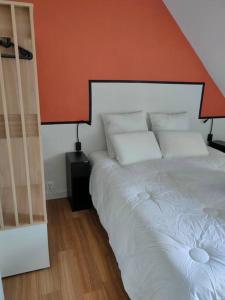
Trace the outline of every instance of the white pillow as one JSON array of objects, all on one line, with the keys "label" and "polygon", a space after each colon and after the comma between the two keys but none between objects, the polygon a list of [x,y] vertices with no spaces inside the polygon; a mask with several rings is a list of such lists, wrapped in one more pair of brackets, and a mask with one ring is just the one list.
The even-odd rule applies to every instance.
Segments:
[{"label": "white pillow", "polygon": [[143,131],[148,130],[147,125],[146,118],[143,112],[141,111],[136,111],[138,112],[117,113],[107,114],[103,114],[102,116],[105,133],[106,138],[106,142],[109,156],[113,159],[115,157],[115,153],[113,147],[110,136],[113,134],[130,132]]},{"label": "white pillow", "polygon": [[188,113],[184,112],[179,112],[181,113],[150,113],[150,119],[152,127],[152,131],[157,132],[155,131],[166,130],[174,130],[185,131],[190,130],[190,127]]},{"label": "white pillow", "polygon": [[208,150],[201,134],[197,132],[183,131],[161,131],[157,133],[157,136],[161,151],[164,158],[186,157],[199,156],[203,156],[208,155]]},{"label": "white pillow", "polygon": [[119,134],[115,134],[111,136],[117,159],[121,165],[125,165],[142,161],[161,158],[162,156],[160,149],[153,132],[145,131],[143,132],[136,132]]}]

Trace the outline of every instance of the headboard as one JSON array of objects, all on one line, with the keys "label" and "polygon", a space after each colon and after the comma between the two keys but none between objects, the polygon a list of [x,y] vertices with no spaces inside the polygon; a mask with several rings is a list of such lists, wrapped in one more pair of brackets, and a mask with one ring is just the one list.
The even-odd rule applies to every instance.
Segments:
[{"label": "headboard", "polygon": [[[90,96],[92,101],[92,125],[82,124],[79,128],[79,133],[83,151],[88,154],[94,150],[106,149],[104,133],[100,116],[103,112],[112,112],[131,111],[143,109],[146,112],[169,112],[188,111],[190,116],[192,128],[201,132],[206,138],[209,128],[210,122],[204,124],[198,118],[198,114],[200,103],[204,90],[204,83],[170,82],[115,81],[89,81]],[[54,182],[54,189],[46,196],[53,199],[66,197],[67,193],[66,183],[65,152],[74,151],[74,145],[76,133],[75,124],[57,124],[55,125],[46,125],[42,126],[42,137],[44,154],[45,170],[45,178],[46,182]],[[224,139],[224,120],[218,120],[215,125],[220,122],[221,135],[217,137]]]},{"label": "headboard", "polygon": [[92,122],[91,126],[85,125],[80,126],[80,135],[84,151],[87,153],[97,150],[106,149],[105,139],[101,116],[102,113],[117,112],[124,112],[142,110],[147,113],[150,112],[178,112],[185,111],[189,113],[192,129],[201,132],[206,137],[207,129],[202,122],[198,118],[200,103],[204,93],[204,83],[198,82],[174,82],[152,81],[118,81],[94,80],[89,82],[89,92],[92,102]]}]

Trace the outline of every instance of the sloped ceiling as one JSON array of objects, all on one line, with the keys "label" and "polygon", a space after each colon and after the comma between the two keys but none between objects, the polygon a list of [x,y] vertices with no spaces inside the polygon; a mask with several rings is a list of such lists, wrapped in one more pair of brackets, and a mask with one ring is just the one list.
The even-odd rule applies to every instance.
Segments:
[{"label": "sloped ceiling", "polygon": [[163,0],[170,12],[173,16],[188,40],[200,58],[209,73],[225,97],[225,0]]}]

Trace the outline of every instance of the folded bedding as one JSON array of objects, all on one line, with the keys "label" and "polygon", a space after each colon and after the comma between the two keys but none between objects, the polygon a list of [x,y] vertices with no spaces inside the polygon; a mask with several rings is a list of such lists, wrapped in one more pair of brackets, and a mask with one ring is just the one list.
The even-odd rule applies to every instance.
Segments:
[{"label": "folded bedding", "polygon": [[106,152],[99,151],[91,155],[93,166],[90,183],[90,191],[92,195],[93,203],[98,213],[101,222],[108,234],[110,243],[117,259],[125,289],[132,300],[208,300],[225,299],[225,155],[211,148],[208,156],[204,156],[189,158],[158,159],[122,166],[115,160],[108,157]]}]

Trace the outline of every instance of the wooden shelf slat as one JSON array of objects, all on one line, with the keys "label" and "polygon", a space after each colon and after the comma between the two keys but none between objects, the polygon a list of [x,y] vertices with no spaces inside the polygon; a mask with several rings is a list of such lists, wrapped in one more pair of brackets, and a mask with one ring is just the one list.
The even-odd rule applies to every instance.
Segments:
[{"label": "wooden shelf slat", "polygon": [[[10,131],[10,137],[13,138],[19,137],[23,137],[22,129],[21,116],[20,114],[8,114],[8,119]],[[37,114],[25,114],[25,119],[26,133],[27,137],[39,137],[38,123],[38,119]],[[4,115],[0,115],[0,138],[6,138],[5,125]]]},{"label": "wooden shelf slat", "polygon": [[[36,105],[38,120],[38,131],[40,137],[41,135],[41,127],[40,112],[40,108],[39,91],[38,84],[37,65],[36,51],[35,38],[34,26],[33,11],[33,7],[29,7],[29,11],[31,26],[31,36],[33,52],[33,68],[35,85],[35,89]],[[42,197],[44,213],[44,221],[47,222],[47,216],[46,197],[45,189],[44,172],[44,164],[43,153],[42,149],[43,149],[42,145],[42,141],[40,138],[39,151],[41,167],[42,187]]]},{"label": "wooden shelf slat", "polygon": [[14,171],[12,155],[12,149],[10,137],[9,125],[7,109],[6,101],[6,97],[5,88],[3,70],[1,54],[0,57],[0,77],[1,95],[3,108],[5,123],[5,129],[7,141],[8,155],[9,163],[10,173],[12,188],[12,192],[14,207],[14,211],[15,223],[17,227],[19,225],[18,216],[18,211],[16,195],[15,181],[14,176],[15,176]]},{"label": "wooden shelf slat", "polygon": [[0,115],[0,139],[5,139],[6,138],[5,123],[4,115]]},{"label": "wooden shelf slat", "polygon": [[31,193],[30,180],[29,167],[28,156],[27,143],[26,130],[24,112],[23,97],[22,86],[21,75],[19,57],[18,43],[17,30],[16,21],[15,10],[15,6],[11,4],[11,12],[12,22],[13,36],[15,49],[16,63],[17,82],[18,86],[18,92],[19,100],[21,115],[21,122],[22,128],[23,140],[25,163],[25,168],[27,185],[28,201],[29,205],[30,219],[30,224],[33,224],[33,217],[32,206]]}]

